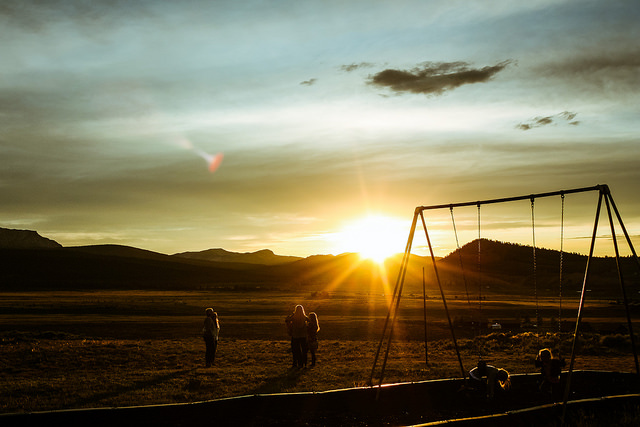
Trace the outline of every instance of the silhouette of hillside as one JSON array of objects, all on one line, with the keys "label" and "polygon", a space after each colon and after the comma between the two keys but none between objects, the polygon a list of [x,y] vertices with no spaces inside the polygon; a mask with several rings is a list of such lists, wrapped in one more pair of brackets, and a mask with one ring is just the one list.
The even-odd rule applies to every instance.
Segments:
[{"label": "silhouette of hillside", "polygon": [[[541,248],[535,248],[535,264],[533,247],[524,245],[480,239],[480,253],[478,253],[478,240],[474,240],[439,261],[438,265],[442,271],[441,279],[458,292],[465,291],[465,282],[473,297],[477,298],[480,293],[492,293],[520,295],[558,296],[560,289],[560,251]],[[615,257],[594,257],[591,262],[589,273],[589,292],[602,297],[609,295],[619,296],[621,294]],[[562,257],[562,288],[565,295],[581,291],[587,263],[587,255],[563,252]],[[629,297],[638,298],[640,276],[637,265],[631,257],[623,257],[620,262],[626,286],[631,286]]]},{"label": "silhouette of hillside", "polygon": [[[41,248],[37,239],[31,248],[0,248],[0,290],[58,290],[137,289],[177,290],[222,289],[234,290],[253,289],[283,289],[303,291],[338,291],[388,293],[394,290],[403,254],[389,258],[382,269],[371,261],[361,259],[357,254],[317,255],[305,258],[277,256],[269,250],[240,254],[219,249],[170,255],[121,245],[106,245]],[[532,247],[482,239],[478,257],[478,241],[471,242],[441,259],[436,260],[440,279],[446,294],[474,299],[493,294],[521,296],[555,296],[559,294],[560,256],[559,251],[537,248],[534,268]],[[598,297],[619,298],[620,294],[615,258],[593,258],[590,270],[589,292]],[[403,294],[422,294],[423,276],[429,296],[440,297],[430,257],[411,255],[404,283]],[[563,253],[562,288],[564,295],[574,295],[582,289],[587,256],[571,253]],[[638,298],[640,276],[635,262],[629,257],[620,260],[629,298]]]},{"label": "silhouette of hillside", "polygon": [[[372,261],[362,260],[357,254],[327,255],[318,255],[283,263],[268,265],[255,263],[255,259],[250,257],[249,262],[220,262],[172,256],[120,245],[89,246],[49,249],[0,249],[0,290],[135,289],[210,289],[214,288],[235,289],[285,289],[328,290],[369,291],[380,292],[385,275]],[[386,277],[396,277],[401,257],[395,257],[387,262]],[[412,256],[411,271],[422,267],[422,257]],[[228,259],[244,259],[232,256]]]},{"label": "silhouette of hillside", "polygon": [[[385,281],[391,284],[387,288],[394,286],[400,265],[402,255],[392,257],[385,262],[383,269],[371,260],[364,260],[357,254],[349,253],[338,255],[317,255],[308,257],[292,263],[273,266],[262,271],[280,280],[289,287],[323,290],[338,290],[356,292],[385,292],[383,285]],[[431,265],[431,261],[419,256],[412,255],[409,269],[408,276],[416,276],[424,263]]]},{"label": "silhouette of hillside", "polygon": [[0,227],[0,248],[11,248],[15,249],[22,248],[58,248],[63,246],[50,239],[40,236],[36,231],[26,230],[19,230],[3,228]]},{"label": "silhouette of hillside", "polygon": [[271,250],[265,249],[250,253],[240,253],[230,252],[220,248],[210,249],[198,252],[187,252],[179,253],[172,255],[175,257],[214,262],[236,262],[253,264],[272,265],[283,264],[302,259],[301,257],[275,255]]},{"label": "silhouette of hillside", "polygon": [[[122,252],[112,253],[118,248],[110,247],[103,253],[102,248],[80,247],[79,248],[0,250],[2,265],[0,273],[0,289],[22,290],[105,289],[196,289],[216,284],[232,285],[244,282],[252,282],[256,276],[249,273],[251,265],[245,264],[238,265],[221,263],[214,264],[189,261],[177,261],[168,255],[140,252],[136,252],[138,256],[125,256]],[[126,248],[123,252],[131,252],[133,248]]]}]

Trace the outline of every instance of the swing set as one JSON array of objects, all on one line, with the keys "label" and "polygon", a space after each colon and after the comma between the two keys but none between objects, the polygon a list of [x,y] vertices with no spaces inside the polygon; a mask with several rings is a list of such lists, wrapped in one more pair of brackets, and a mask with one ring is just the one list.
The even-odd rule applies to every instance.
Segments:
[{"label": "swing set", "polygon": [[[626,318],[635,364],[636,375],[640,376],[640,370],[623,274],[621,268],[614,216],[626,240],[636,265],[640,272],[640,262],[624,224],[607,185],[596,185],[596,186],[513,197],[470,202],[416,207],[414,213],[408,239],[393,292],[372,368],[369,385],[373,386],[374,378],[385,341],[386,345],[378,376],[378,388],[382,385],[386,366],[398,316],[404,283],[418,220],[421,222],[429,249],[435,277],[439,289],[457,357],[462,378],[467,379],[467,373],[464,367],[447,303],[423,211],[450,209],[453,227],[458,253],[461,254],[454,216],[454,208],[473,206],[477,206],[478,233],[477,260],[478,279],[480,277],[481,259],[481,235],[480,220],[481,206],[529,199],[531,204],[532,248],[532,275],[534,296],[536,305],[536,327],[539,328],[536,251],[535,218],[535,199],[561,196],[560,242],[559,261],[560,266],[559,305],[559,331],[562,312],[562,284],[563,278],[564,226],[565,196],[570,194],[597,191],[599,195],[590,247],[585,270],[573,337],[571,356],[564,395],[565,406],[569,395],[576,354],[576,345],[583,315],[587,289],[601,210],[604,201],[608,218],[615,255],[618,279],[626,314]],[[468,303],[471,304],[466,278],[460,255],[460,266]],[[479,309],[482,310],[482,287],[479,283]],[[427,357],[426,322],[426,302],[425,305],[425,357]]]}]

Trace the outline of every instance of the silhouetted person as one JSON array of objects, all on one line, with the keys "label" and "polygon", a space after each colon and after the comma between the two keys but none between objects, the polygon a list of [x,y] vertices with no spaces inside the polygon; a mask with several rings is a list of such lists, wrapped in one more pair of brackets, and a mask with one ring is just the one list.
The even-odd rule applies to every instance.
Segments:
[{"label": "silhouetted person", "polygon": [[539,383],[539,390],[545,393],[549,393],[556,397],[559,395],[559,387],[561,370],[565,365],[565,360],[561,358],[554,358],[550,349],[546,348],[540,350],[535,361],[535,366],[540,368],[541,376]]},{"label": "silhouetted person", "polygon": [[306,315],[302,305],[297,305],[295,308],[293,313],[287,317],[285,321],[291,337],[291,345],[293,357],[293,366],[300,368],[306,367],[307,361],[307,354],[308,350],[307,341],[307,326],[309,319]]},{"label": "silhouetted person", "polygon": [[206,367],[209,368],[215,361],[215,356],[217,349],[218,339],[220,327],[217,313],[211,308],[207,308],[205,311],[206,317],[204,321],[203,333],[206,349],[205,357]]},{"label": "silhouetted person", "polygon": [[510,376],[507,370],[496,368],[495,366],[486,364],[486,362],[480,360],[475,368],[469,371],[470,379],[473,385],[477,389],[485,391],[488,399],[494,399],[496,392],[507,391],[510,387]]},{"label": "silhouetted person", "polygon": [[293,367],[297,367],[297,363],[296,354],[294,350],[293,329],[293,313],[290,313],[285,319],[285,323],[287,330],[287,332],[290,338],[290,343],[291,351],[293,359],[293,363],[292,365]]},{"label": "silhouetted person", "polygon": [[311,367],[315,366],[316,362],[316,352],[318,348],[318,344],[317,335],[320,329],[316,312],[310,312],[308,318],[309,316],[309,321],[307,327],[307,344],[309,351],[311,354]]}]

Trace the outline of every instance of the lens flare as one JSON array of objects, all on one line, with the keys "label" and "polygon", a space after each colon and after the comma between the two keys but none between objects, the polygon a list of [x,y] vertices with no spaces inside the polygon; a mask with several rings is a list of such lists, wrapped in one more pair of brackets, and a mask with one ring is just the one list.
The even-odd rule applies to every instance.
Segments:
[{"label": "lens flare", "polygon": [[209,154],[201,150],[196,147],[193,147],[192,150],[206,161],[208,165],[208,170],[212,173],[216,171],[222,162],[223,158],[223,153],[218,153],[214,155]]},{"label": "lens flare", "polygon": [[222,152],[212,155],[208,153],[193,145],[191,141],[185,138],[179,138],[178,144],[184,148],[189,150],[193,152],[204,159],[207,163],[209,172],[213,173],[218,169],[222,162],[224,156]]}]

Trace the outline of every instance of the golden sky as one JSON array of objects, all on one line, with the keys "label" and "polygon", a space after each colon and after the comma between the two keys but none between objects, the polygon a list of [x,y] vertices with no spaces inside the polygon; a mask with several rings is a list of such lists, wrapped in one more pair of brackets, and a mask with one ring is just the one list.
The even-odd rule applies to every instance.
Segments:
[{"label": "golden sky", "polygon": [[[637,198],[640,179],[640,25],[639,1],[544,0],[487,2],[446,0],[348,1],[37,1],[7,0],[0,5],[0,227],[31,229],[66,246],[112,243],[171,253],[219,247],[240,253],[269,248],[278,254],[304,256],[355,250],[353,228],[366,215],[381,215],[394,220],[377,226],[400,236],[398,252],[403,250],[415,206],[472,201],[607,184],[633,237],[640,234],[640,204]],[[527,243],[531,242],[531,207],[526,202],[482,211],[481,237]],[[585,252],[592,229],[597,197],[597,193],[566,197],[567,249]],[[541,246],[556,246],[560,220],[560,200],[540,201],[535,214]],[[448,209],[430,220],[440,256],[455,248]],[[460,210],[458,227],[463,243],[478,236],[475,210]],[[206,166],[218,152],[219,167],[211,173]]]}]

